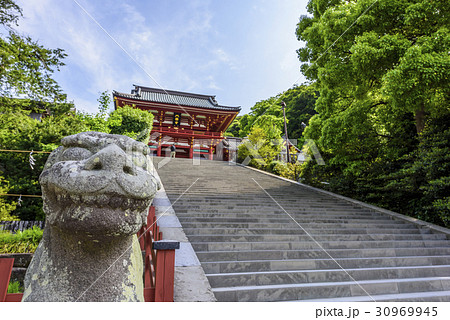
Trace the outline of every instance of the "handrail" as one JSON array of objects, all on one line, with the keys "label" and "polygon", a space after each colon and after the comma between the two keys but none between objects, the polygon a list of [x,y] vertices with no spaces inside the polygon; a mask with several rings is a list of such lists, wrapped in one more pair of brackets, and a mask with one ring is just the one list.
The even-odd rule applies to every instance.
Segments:
[{"label": "handrail", "polygon": [[153,242],[153,249],[157,251],[156,260],[156,270],[155,297],[155,302],[174,302],[174,282],[175,260],[175,250],[180,248],[180,243],[177,241],[164,240],[161,240]]},{"label": "handrail", "polygon": [[23,295],[23,293],[14,293],[8,294],[7,291],[14,263],[14,258],[1,258],[0,261],[0,302],[21,302]]},{"label": "handrail", "polygon": [[138,234],[138,236],[142,250],[145,251],[144,256],[145,261],[144,278],[144,300],[147,302],[173,302],[173,297],[175,258],[175,249],[178,249],[180,245],[177,241],[162,240],[162,233],[157,225],[157,219],[155,215],[155,208],[151,205],[147,219],[147,225],[142,227]]}]

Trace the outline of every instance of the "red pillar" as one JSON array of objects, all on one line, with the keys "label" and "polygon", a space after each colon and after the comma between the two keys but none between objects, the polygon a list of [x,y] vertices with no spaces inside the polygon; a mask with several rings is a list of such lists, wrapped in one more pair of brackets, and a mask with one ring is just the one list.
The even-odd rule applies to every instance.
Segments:
[{"label": "red pillar", "polygon": [[161,155],[161,145],[162,135],[160,135],[158,139],[157,155],[159,158]]},{"label": "red pillar", "polygon": [[194,142],[194,138],[192,137],[188,139],[190,147],[189,152],[189,158],[192,159],[193,157]]},{"label": "red pillar", "polygon": [[213,160],[213,148],[214,147],[210,146],[209,153],[209,160]]},{"label": "red pillar", "polygon": [[213,160],[213,153],[214,139],[211,139],[210,143],[209,152],[209,160]]}]

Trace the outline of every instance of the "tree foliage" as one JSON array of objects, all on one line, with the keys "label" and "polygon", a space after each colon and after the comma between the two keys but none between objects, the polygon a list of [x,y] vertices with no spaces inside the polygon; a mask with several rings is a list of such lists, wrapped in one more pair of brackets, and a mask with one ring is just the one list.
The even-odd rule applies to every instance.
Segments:
[{"label": "tree foliage", "polygon": [[298,163],[292,164],[284,164],[276,159],[284,147],[284,141],[282,138],[285,134],[283,113],[281,105],[282,100],[286,105],[285,109],[288,135],[291,141],[297,140],[297,144],[301,146],[304,140],[302,136],[303,131],[312,116],[316,113],[314,109],[314,105],[317,98],[317,92],[313,86],[309,85],[299,85],[287,90],[284,92],[256,103],[251,109],[250,113],[236,118],[225,133],[227,135],[245,138],[243,142],[238,149],[238,161],[291,179],[297,180],[300,173],[300,167]]},{"label": "tree foliage", "polygon": [[28,37],[22,37],[11,31],[7,38],[0,38],[0,92],[2,96],[24,96],[39,101],[61,102],[65,101],[66,97],[57,83],[52,77],[53,73],[58,70],[65,64],[61,61],[66,55],[62,49],[47,49],[37,43]]},{"label": "tree foliage", "polygon": [[18,21],[22,14],[21,8],[11,0],[1,0],[0,5],[0,23],[9,30],[7,36],[0,35],[0,102],[4,108],[10,100],[4,97],[23,97],[38,101],[57,103],[65,102],[66,98],[58,84],[52,77],[54,72],[60,70],[60,67],[64,65],[63,60],[66,56],[63,49],[49,49],[44,47],[27,36],[22,36],[15,32],[11,25],[17,25]]},{"label": "tree foliage", "polygon": [[248,137],[238,148],[238,161],[246,163],[251,166],[260,169],[265,169],[270,162],[272,162],[281,150],[282,141],[279,137],[277,138],[269,136],[269,131],[257,126],[252,128]]},{"label": "tree foliage", "polygon": [[[88,131],[90,129],[82,119],[73,113],[70,115],[65,114],[49,116],[44,118],[40,121],[33,119],[28,116],[29,111],[22,109],[19,104],[15,106],[14,110],[5,111],[0,114],[0,148],[8,150],[39,151],[45,151],[50,152],[58,146],[62,137],[84,131]],[[34,169],[30,165],[30,154],[26,152],[0,152],[0,173],[4,178],[8,185],[8,193],[14,194],[33,195],[40,195],[41,191],[38,179],[48,155],[44,153],[35,153],[31,155],[35,160]],[[42,201],[38,198],[25,198],[24,196],[22,205],[17,205],[14,214],[18,216],[21,220],[42,220],[44,217],[42,209]],[[17,199],[13,200],[9,197],[4,200],[11,205],[17,203]]]},{"label": "tree foliage", "polygon": [[447,161],[448,144],[444,147],[438,141],[445,141],[449,122],[441,121],[448,118],[450,89],[449,83],[450,67],[449,6],[445,0],[383,0],[375,1],[310,0],[307,6],[310,16],[302,16],[297,26],[297,38],[306,42],[306,46],[298,50],[299,59],[303,62],[301,69],[319,92],[315,107],[318,114],[311,117],[303,137],[316,141],[327,166],[308,163],[301,173],[307,182],[323,187],[320,182],[329,182],[328,188],[340,193],[444,225],[448,224],[443,210],[448,204],[448,199],[443,196],[449,173],[444,169],[436,171],[430,165],[429,148],[436,150],[436,162]]},{"label": "tree foliage", "polygon": [[125,106],[114,110],[108,119],[107,124],[110,133],[115,134],[119,134],[128,136],[138,141],[143,142],[147,144],[149,140],[153,124],[153,120],[154,116],[149,112],[138,109],[129,106]]},{"label": "tree foliage", "polygon": [[14,1],[10,0],[0,0],[0,24],[10,28],[12,24],[17,25],[19,17],[22,16],[22,10]]},{"label": "tree foliage", "polygon": [[[275,132],[280,132],[277,137],[282,133],[284,134],[283,115],[281,107],[281,101],[286,102],[286,113],[288,136],[293,139],[302,139],[302,134],[304,127],[312,116],[316,113],[314,109],[314,105],[317,98],[317,93],[313,86],[303,85],[295,86],[278,95],[256,103],[251,109],[250,113],[236,118],[225,133],[225,135],[230,134],[237,137],[245,137],[250,133],[253,127],[259,127],[273,131],[268,135],[273,136]],[[268,125],[267,121],[271,121],[272,126]]]},{"label": "tree foliage", "polygon": [[[18,219],[15,216],[10,214],[16,207],[17,203],[13,201],[8,203],[3,197],[0,197],[0,221],[13,221]],[[1,175],[0,178],[0,194],[4,194],[8,193],[9,189],[9,184]]]}]

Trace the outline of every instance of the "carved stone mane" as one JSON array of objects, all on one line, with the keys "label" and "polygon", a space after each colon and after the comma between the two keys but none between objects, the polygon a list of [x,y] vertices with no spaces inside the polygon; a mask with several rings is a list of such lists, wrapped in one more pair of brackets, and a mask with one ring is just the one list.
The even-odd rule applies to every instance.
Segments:
[{"label": "carved stone mane", "polygon": [[148,153],[148,147],[144,144],[127,137],[96,132],[85,132],[63,138],[61,147],[52,152],[40,177],[46,220],[43,238],[36,251],[25,276],[25,289],[23,301],[143,301],[142,257],[136,234],[146,220],[149,206],[160,184],[152,174],[153,165]]}]

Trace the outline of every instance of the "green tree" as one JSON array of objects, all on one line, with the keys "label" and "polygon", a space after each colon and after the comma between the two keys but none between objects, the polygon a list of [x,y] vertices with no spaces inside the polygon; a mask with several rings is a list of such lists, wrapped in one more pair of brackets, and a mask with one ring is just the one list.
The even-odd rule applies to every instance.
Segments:
[{"label": "green tree", "polygon": [[[0,148],[9,150],[38,151],[45,151],[50,152],[60,145],[60,140],[65,136],[84,131],[89,131],[89,128],[83,120],[74,114],[70,115],[65,114],[45,117],[40,121],[33,119],[28,116],[29,111],[24,110],[18,107],[13,110],[6,111],[0,114]],[[35,163],[31,169],[30,162],[30,153],[26,152],[0,152],[0,173],[8,183],[8,193],[30,195],[41,195],[41,190],[38,179],[49,153],[35,153],[31,155],[35,159]],[[21,206],[16,206],[13,214],[17,216],[22,220],[44,220],[44,215],[42,208],[42,202],[40,198],[30,198],[22,197],[23,202]],[[11,205],[14,205],[14,200],[9,197],[4,200]]]},{"label": "green tree", "polygon": [[[17,203],[15,202],[8,202],[8,199],[4,196],[0,196],[0,221],[10,221],[15,220],[18,218],[12,215],[11,216],[11,212],[15,209]],[[7,194],[9,190],[9,185],[7,181],[0,175],[0,195],[3,194]]]},{"label": "green tree", "polygon": [[[395,209],[401,211],[405,206],[412,216],[428,221],[449,227],[450,223],[450,129],[450,112],[438,118],[433,118],[428,120],[421,135],[419,147],[415,150],[406,156],[408,160],[402,168],[383,177],[387,182],[383,191],[389,194],[394,194],[398,196],[397,202],[391,204]],[[406,204],[402,200],[411,199]]]},{"label": "green tree", "polygon": [[110,96],[107,90],[103,92],[101,92],[99,97],[97,100],[99,104],[98,107],[98,111],[96,114],[92,114],[84,112],[77,113],[77,117],[79,117],[89,128],[89,130],[94,131],[109,133],[110,131],[107,120],[108,114],[108,109],[110,108],[111,100]]},{"label": "green tree", "polygon": [[401,1],[381,0],[374,2],[370,0],[363,0],[355,2],[339,1],[311,0],[308,4],[308,10],[313,17],[302,16],[296,30],[298,39],[307,42],[306,46],[298,50],[300,60],[304,63],[301,69],[310,80],[317,81],[321,96],[318,101],[316,109],[324,118],[339,112],[344,113],[349,109],[364,109],[371,114],[381,113],[388,102],[394,102],[390,107],[399,109],[397,113],[414,113],[418,133],[422,130],[426,115],[438,112],[448,103],[448,80],[450,59],[448,55],[449,37],[448,33],[449,13],[447,2],[442,0]]},{"label": "green tree", "polygon": [[243,117],[241,116],[237,116],[230,125],[224,133],[224,136],[239,137],[239,132],[241,128],[240,119]]},{"label": "green tree", "polygon": [[253,125],[253,128],[260,128],[264,131],[265,135],[265,139],[269,140],[274,140],[279,139],[283,132],[284,121],[283,118],[272,115],[266,114],[259,117],[258,118]]},{"label": "green tree", "polygon": [[297,145],[301,146],[303,143],[302,135],[305,128],[308,124],[312,116],[316,114],[315,108],[315,104],[318,97],[318,93],[314,86],[302,84],[303,85],[296,86],[284,92],[279,98],[286,103],[286,117],[288,121],[287,124],[288,135],[290,139],[297,139],[298,141]]},{"label": "green tree", "polygon": [[113,111],[110,115],[107,121],[107,126],[109,129],[111,134],[119,134],[128,136],[136,140],[141,142],[148,143],[153,124],[153,115],[146,111],[138,109],[128,106],[124,106]]},{"label": "green tree", "polygon": [[238,148],[238,161],[259,169],[265,169],[269,163],[271,163],[280,152],[282,144],[282,139],[270,139],[268,135],[268,131],[256,126],[251,129],[251,131],[248,136]]},{"label": "green tree", "polygon": [[[438,119],[448,113],[449,79],[449,7],[444,0],[378,0],[344,1],[312,0],[308,3],[309,16],[302,16],[297,26],[298,39],[306,42],[306,46],[298,50],[302,71],[320,93],[315,108],[318,114],[312,117],[304,133],[306,138],[315,140],[327,165],[320,167],[312,163],[306,165],[301,175],[311,183],[329,182],[325,188],[389,208],[398,208],[399,198],[404,203],[419,203],[416,209],[425,213],[427,205],[421,201],[426,194],[412,185],[395,192],[387,187],[395,173],[403,172],[418,160],[419,155],[416,151],[423,142],[424,137],[422,133],[429,119]],[[411,215],[411,206],[404,206],[398,211]],[[446,174],[441,172],[440,178],[434,177],[440,181],[446,181]],[[447,125],[442,122],[444,132]],[[438,202],[443,203],[442,196]]]},{"label": "green tree", "polygon": [[[308,123],[310,118],[317,112],[313,109],[317,98],[317,92],[313,86],[303,85],[299,85],[289,89],[282,93],[256,103],[251,109],[250,113],[246,114],[235,120],[232,125],[239,129],[238,137],[244,137],[248,135],[253,127],[258,125],[259,122],[263,120],[264,116],[273,116],[280,119],[284,118],[281,106],[281,101],[286,102],[286,112],[288,136],[294,139],[301,139],[304,128]],[[284,127],[279,128],[284,132]]]},{"label": "green tree", "polygon": [[3,25],[7,27],[11,27],[12,24],[17,25],[19,17],[20,16],[22,15],[22,10],[14,1],[10,0],[0,0],[0,24]]},{"label": "green tree", "polygon": [[22,15],[21,8],[11,0],[1,0],[0,19],[1,24],[9,30],[6,38],[2,33],[0,36],[0,105],[5,108],[11,100],[4,98],[9,97],[25,97],[36,101],[53,102],[65,102],[66,98],[58,84],[52,77],[55,71],[59,71],[60,67],[65,64],[61,61],[67,56],[62,49],[48,49],[43,47],[29,37],[20,36],[12,27],[12,25],[17,25],[19,19]]},{"label": "green tree", "polygon": [[[449,105],[450,89],[450,58],[448,53],[450,52],[450,33],[448,27],[442,26],[442,27],[428,35],[419,36],[414,44],[408,47],[404,54],[399,60],[398,65],[387,72],[382,79],[382,91],[388,100],[391,101],[395,108],[400,108],[415,114],[415,123],[418,134],[425,128],[426,117],[435,117],[441,115]],[[437,6],[433,9],[439,10]]]}]

